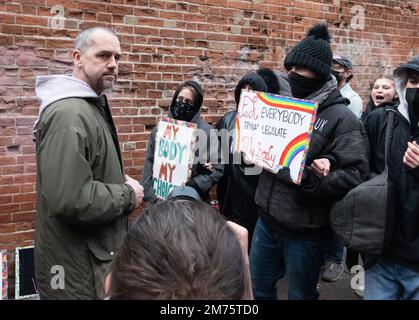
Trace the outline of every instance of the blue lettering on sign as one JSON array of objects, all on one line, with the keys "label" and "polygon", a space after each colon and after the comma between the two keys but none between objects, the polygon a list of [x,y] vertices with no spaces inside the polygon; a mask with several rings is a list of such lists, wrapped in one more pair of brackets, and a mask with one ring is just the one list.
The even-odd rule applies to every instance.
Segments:
[{"label": "blue lettering on sign", "polygon": [[175,186],[175,185],[163,180],[157,178],[153,178],[153,188],[157,196],[164,199],[167,199],[168,196]]},{"label": "blue lettering on sign", "polygon": [[159,158],[168,159],[169,161],[173,161],[176,163],[181,163],[188,160],[186,158],[186,153],[187,145],[182,145],[181,143],[168,140],[164,138],[160,138],[158,145],[158,156]]}]

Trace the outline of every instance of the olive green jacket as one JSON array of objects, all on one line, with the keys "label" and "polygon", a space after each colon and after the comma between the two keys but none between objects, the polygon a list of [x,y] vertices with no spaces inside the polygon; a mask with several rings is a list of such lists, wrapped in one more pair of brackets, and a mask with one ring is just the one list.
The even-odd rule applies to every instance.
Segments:
[{"label": "olive green jacket", "polygon": [[124,183],[124,177],[121,154],[114,124],[105,95],[94,98],[67,98],[54,102],[43,111],[35,128],[37,167],[37,207],[35,247],[35,273],[37,288],[42,299],[89,299],[102,298],[102,283],[105,271],[109,263],[122,243],[127,231],[127,215],[134,209],[135,197],[133,189]]}]

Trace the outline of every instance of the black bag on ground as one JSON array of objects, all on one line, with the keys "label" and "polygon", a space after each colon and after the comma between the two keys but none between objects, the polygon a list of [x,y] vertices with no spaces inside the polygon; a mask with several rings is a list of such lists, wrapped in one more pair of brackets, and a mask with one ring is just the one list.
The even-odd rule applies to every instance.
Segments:
[{"label": "black bag on ground", "polygon": [[388,110],[389,114],[388,118],[385,142],[385,168],[383,172],[364,182],[348,192],[344,198],[336,202],[331,206],[330,217],[330,224],[339,241],[345,246],[350,249],[364,254],[379,255],[387,248],[391,240],[394,230],[394,210],[393,205],[394,201],[387,201],[394,193],[394,187],[391,181],[388,180],[388,172],[387,159],[390,137],[395,115],[394,110]]}]

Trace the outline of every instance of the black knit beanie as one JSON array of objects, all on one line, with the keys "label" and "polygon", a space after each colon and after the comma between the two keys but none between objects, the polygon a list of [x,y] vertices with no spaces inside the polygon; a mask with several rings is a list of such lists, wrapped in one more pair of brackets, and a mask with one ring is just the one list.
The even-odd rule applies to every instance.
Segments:
[{"label": "black knit beanie", "polygon": [[331,67],[333,55],[330,45],[331,36],[330,35],[326,24],[317,24],[308,31],[307,37],[300,41],[287,55],[284,62],[284,66],[288,70],[292,69],[293,66],[302,66],[311,70],[324,79],[328,79],[331,73]]}]

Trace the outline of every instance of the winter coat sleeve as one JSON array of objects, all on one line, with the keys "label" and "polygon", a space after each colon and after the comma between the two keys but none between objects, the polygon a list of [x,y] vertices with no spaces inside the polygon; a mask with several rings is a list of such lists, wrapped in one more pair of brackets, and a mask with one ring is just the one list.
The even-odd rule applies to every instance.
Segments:
[{"label": "winter coat sleeve", "polygon": [[155,139],[157,130],[156,126],[152,131],[148,140],[147,146],[147,150],[143,170],[141,180],[140,182],[144,189],[144,201],[156,201],[157,197],[153,188],[153,169],[154,161],[155,143]]},{"label": "winter coat sleeve", "polygon": [[202,166],[203,162],[205,162],[202,156],[200,158],[200,163],[198,163],[198,171],[196,175],[194,175],[186,185],[194,187],[201,196],[207,195],[213,185],[214,185],[220,180],[223,175],[224,171],[224,166],[220,162],[220,146],[216,132],[211,125],[211,130],[207,130],[207,135],[206,148],[207,146],[206,162],[211,163],[213,167],[211,172]]},{"label": "winter coat sleeve", "polygon": [[214,126],[218,135],[219,151],[219,159],[220,168],[221,168],[223,172],[218,181],[219,182],[224,174],[226,174],[226,168],[225,163],[228,163],[230,150],[229,149],[231,144],[231,140],[229,135],[228,133],[228,129],[226,121],[226,116],[224,116],[218,120]]},{"label": "winter coat sleeve", "polygon": [[385,165],[385,139],[387,124],[387,115],[384,108],[380,108],[372,112],[368,115],[365,120],[365,126],[367,133],[369,142],[370,150],[370,170],[376,174],[379,174],[384,171]]},{"label": "winter coat sleeve", "polygon": [[364,128],[352,131],[341,134],[335,138],[331,145],[329,152],[336,163],[334,165],[328,176],[320,178],[315,175],[307,166],[303,173],[303,177],[301,186],[303,191],[312,194],[323,196],[342,197],[350,190],[364,181],[365,181],[369,174],[368,147],[368,143],[366,135]]},{"label": "winter coat sleeve", "polygon": [[[134,190],[126,184],[107,183],[96,180],[91,168],[96,159],[95,144],[85,128],[74,126],[68,126],[46,135],[40,143],[40,149],[38,153],[40,192],[45,201],[51,215],[69,224],[80,225],[99,225],[108,223],[120,216],[126,215],[134,209],[135,201]],[[119,162],[114,164],[119,166]]]}]

